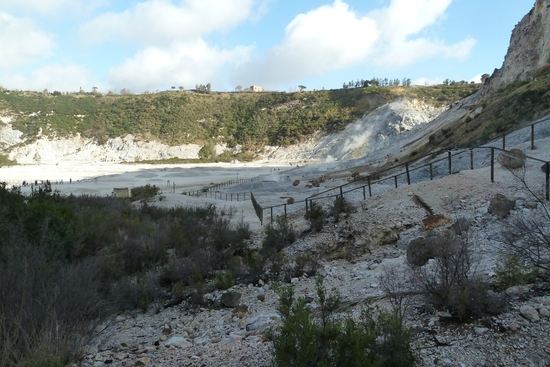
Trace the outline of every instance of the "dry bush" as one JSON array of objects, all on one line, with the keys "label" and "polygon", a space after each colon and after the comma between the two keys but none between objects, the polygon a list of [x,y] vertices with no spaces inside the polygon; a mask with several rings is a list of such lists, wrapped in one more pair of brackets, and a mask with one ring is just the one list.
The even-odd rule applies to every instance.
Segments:
[{"label": "dry bush", "polygon": [[423,267],[412,267],[414,280],[430,297],[430,301],[436,309],[447,310],[458,320],[465,321],[473,317],[479,317],[485,314],[497,314],[503,311],[505,304],[503,297],[490,291],[488,286],[476,273],[478,259],[474,256],[470,242],[466,238],[459,241],[451,241],[441,244],[437,251],[433,260]]},{"label": "dry bush", "polygon": [[404,263],[402,266],[384,266],[383,270],[379,277],[379,282],[382,289],[389,299],[393,308],[399,317],[404,317],[408,310],[411,301],[410,296],[414,289],[410,275],[410,273]]},{"label": "dry bush", "polygon": [[526,181],[526,168],[516,170],[509,170],[522,185],[531,196],[537,204],[537,207],[528,211],[524,211],[512,218],[508,219],[501,233],[500,240],[503,246],[504,253],[509,256],[517,257],[520,264],[524,266],[532,267],[539,270],[539,274],[547,277],[550,272],[550,211],[547,203],[543,198],[544,196],[531,188]]}]

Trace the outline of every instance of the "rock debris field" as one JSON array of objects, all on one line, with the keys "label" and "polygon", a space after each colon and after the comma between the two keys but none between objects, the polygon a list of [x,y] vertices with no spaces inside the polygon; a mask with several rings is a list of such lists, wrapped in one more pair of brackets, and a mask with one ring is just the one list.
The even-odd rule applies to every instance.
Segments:
[{"label": "rock debris field", "polygon": [[[451,175],[433,180],[413,180],[412,185],[401,185],[396,189],[390,181],[380,193],[364,200],[360,190],[345,197],[353,206],[352,211],[336,222],[328,221],[320,232],[311,232],[300,201],[313,194],[346,183],[352,177],[343,177],[340,171],[332,176],[335,167],[319,165],[300,168],[266,161],[261,163],[196,166],[84,165],[21,166],[0,169],[2,179],[10,182],[52,179],[54,188],[65,194],[110,195],[115,187],[134,187],[149,183],[159,186],[164,192],[152,203],[162,207],[213,204],[220,208],[234,208],[234,219],[247,221],[254,232],[253,245],[260,245],[263,236],[262,227],[250,201],[229,201],[205,197],[195,197],[182,194],[215,183],[240,179],[242,183],[218,189],[222,193],[255,193],[263,206],[279,204],[291,197],[298,203],[289,206],[288,215],[297,233],[297,241],[284,250],[290,260],[307,252],[318,259],[318,274],[323,275],[328,289],[336,289],[353,314],[368,300],[386,308],[391,307],[380,285],[380,277],[387,268],[405,269],[409,241],[426,234],[420,224],[427,213],[412,200],[414,195],[421,197],[437,213],[450,217],[453,223],[462,217],[470,222],[470,239],[477,258],[477,273],[490,280],[495,277],[496,264],[501,248],[498,238],[506,222],[489,210],[490,201],[497,193],[515,201],[509,217],[541,215],[543,208],[509,170],[497,165],[492,183],[488,166],[472,170],[463,168]],[[215,291],[204,296],[208,303],[217,307],[190,307],[186,302],[169,308],[154,304],[147,313],[137,311],[114,315],[105,324],[98,326],[95,338],[88,345],[84,359],[78,366],[269,366],[271,344],[264,336],[266,329],[278,325],[279,317],[276,312],[278,297],[268,281],[252,284],[239,284],[225,291]],[[450,322],[446,310],[429,309],[421,295],[412,296],[405,321],[414,331],[413,346],[418,366],[550,366],[550,291],[539,286],[513,286],[505,291],[511,306],[502,314],[464,323]],[[524,178],[534,193],[544,196],[545,182],[540,162],[528,160]],[[550,160],[550,138],[536,142],[537,149],[531,151],[527,142],[508,147],[521,149],[528,155],[546,161]],[[315,278],[304,275],[290,280],[297,296],[314,297]],[[317,187],[307,188],[305,184],[322,175],[326,180]],[[328,198],[322,205],[331,205]]]}]

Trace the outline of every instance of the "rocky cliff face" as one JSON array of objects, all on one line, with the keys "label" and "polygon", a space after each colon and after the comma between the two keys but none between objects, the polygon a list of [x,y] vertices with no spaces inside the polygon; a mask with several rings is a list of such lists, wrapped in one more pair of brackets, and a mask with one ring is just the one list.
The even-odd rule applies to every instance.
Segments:
[{"label": "rocky cliff face", "polygon": [[486,95],[496,89],[517,81],[529,80],[535,71],[550,64],[550,0],[536,0],[534,7],[516,26],[513,31],[511,36],[510,45],[503,64],[501,68],[495,70],[488,83],[482,90],[482,94]]},{"label": "rocky cliff face", "polygon": [[[400,140],[411,132],[415,131],[431,121],[445,109],[437,108],[417,99],[402,99],[383,106],[347,127],[343,132],[324,136],[320,133],[305,143],[286,148],[276,147],[267,147],[262,158],[293,162],[305,160],[309,161],[342,160],[363,157],[367,152],[385,147]],[[153,160],[175,158],[197,158],[201,146],[196,144],[170,146],[154,141],[141,141],[132,135],[110,139],[102,145],[78,135],[66,138],[57,138],[43,137],[31,142],[24,141],[21,131],[13,129],[8,118],[0,117],[0,137],[0,153],[4,150],[10,158],[21,164],[33,164],[67,162],[132,162],[144,160]],[[217,145],[217,154],[222,153],[225,147]]]}]

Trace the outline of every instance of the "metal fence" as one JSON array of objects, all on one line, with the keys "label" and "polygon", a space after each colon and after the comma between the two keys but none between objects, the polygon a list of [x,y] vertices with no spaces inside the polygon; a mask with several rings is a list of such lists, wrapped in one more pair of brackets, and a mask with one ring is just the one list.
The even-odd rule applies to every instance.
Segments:
[{"label": "metal fence", "polygon": [[[486,145],[473,148],[454,150],[444,150],[419,157],[413,161],[397,165],[393,167],[376,172],[364,178],[320,192],[294,204],[305,203],[306,215],[314,203],[323,201],[334,200],[339,197],[352,201],[365,200],[369,197],[385,193],[391,189],[435,179],[454,174],[467,169],[471,170],[490,166],[490,180],[494,183],[496,153],[507,155],[506,145],[508,135],[504,134],[499,138]],[[550,118],[545,118],[513,132],[514,138],[524,133],[523,141],[530,141],[530,146],[532,150],[536,149],[535,142],[535,136],[550,136]],[[545,199],[550,201],[550,162],[545,161],[534,157],[526,156],[526,160],[542,163],[545,174],[543,189]],[[254,198],[253,204],[261,223],[264,223],[264,214],[269,212],[273,223],[273,209],[284,208],[284,215],[287,215],[287,204],[281,204],[265,207],[261,207]]]}]

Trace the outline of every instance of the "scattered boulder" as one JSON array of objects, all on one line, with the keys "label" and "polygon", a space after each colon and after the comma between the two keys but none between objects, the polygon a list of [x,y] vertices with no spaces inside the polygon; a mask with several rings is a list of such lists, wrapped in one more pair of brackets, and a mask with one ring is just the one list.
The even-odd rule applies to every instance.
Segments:
[{"label": "scattered boulder", "polygon": [[232,311],[232,315],[242,319],[243,318],[248,314],[248,306],[244,304],[243,304],[235,307]]},{"label": "scattered boulder", "polygon": [[458,218],[455,222],[451,227],[451,228],[455,233],[456,234],[460,236],[463,234],[467,234],[470,227],[470,224],[467,218],[461,217],[462,218]]},{"label": "scattered boulder", "polygon": [[134,366],[148,366],[150,363],[150,358],[144,357],[137,359],[134,364]]},{"label": "scattered boulder", "polygon": [[287,204],[294,204],[294,200],[295,202],[294,198],[291,197],[287,199]]},{"label": "scattered boulder", "polygon": [[291,184],[294,186],[298,186],[300,184],[300,180],[296,180]]},{"label": "scattered boulder", "polygon": [[505,292],[507,296],[513,299],[520,299],[524,297],[528,292],[529,294],[529,289],[527,286],[521,285],[518,285],[507,288]]},{"label": "scattered boulder", "polygon": [[544,307],[540,307],[538,310],[540,316],[548,318],[550,318],[550,310]]},{"label": "scattered boulder", "polygon": [[271,314],[260,315],[249,320],[246,326],[246,331],[251,331],[261,329],[269,325],[271,325],[279,321],[280,318],[278,314],[270,313]]},{"label": "scattered boulder", "polygon": [[531,322],[536,322],[540,320],[539,314],[537,310],[534,308],[530,306],[526,305],[522,306],[521,305],[520,312],[521,316],[522,316]]},{"label": "scattered boulder", "polygon": [[501,152],[497,159],[498,163],[507,168],[514,169],[520,168],[525,166],[526,159],[526,155],[522,150],[518,149],[512,149],[505,152]]},{"label": "scattered boulder", "polygon": [[459,241],[450,230],[444,233],[433,231],[426,237],[419,237],[411,240],[407,249],[407,259],[408,263],[414,266],[422,266],[426,264],[428,260],[436,258],[442,251],[453,251],[453,249],[458,248]]},{"label": "scattered boulder", "polygon": [[443,214],[434,214],[436,215],[431,215],[423,219],[422,219],[421,223],[424,230],[431,230],[436,228],[441,227],[450,223],[453,221],[451,217],[447,215]]},{"label": "scattered boulder", "polygon": [[242,294],[239,292],[233,291],[229,291],[224,293],[223,293],[220,300],[223,305],[227,307],[235,307],[239,306],[240,301]]},{"label": "scattered boulder", "polygon": [[541,171],[545,173],[548,173],[547,168],[548,167],[546,163],[541,166]]},{"label": "scattered boulder", "polygon": [[192,347],[190,346],[194,345],[182,336],[174,336],[169,339],[165,342],[165,346],[168,347],[173,347],[181,349]]},{"label": "scattered boulder", "polygon": [[490,200],[489,211],[500,218],[504,218],[508,216],[511,210],[515,208],[515,200],[510,199],[505,196],[501,194],[497,194]]}]

